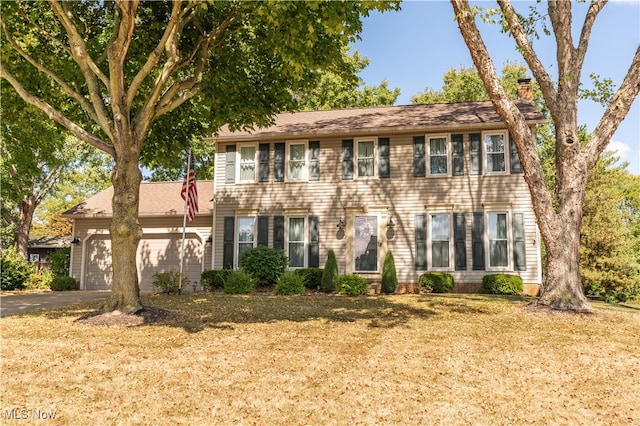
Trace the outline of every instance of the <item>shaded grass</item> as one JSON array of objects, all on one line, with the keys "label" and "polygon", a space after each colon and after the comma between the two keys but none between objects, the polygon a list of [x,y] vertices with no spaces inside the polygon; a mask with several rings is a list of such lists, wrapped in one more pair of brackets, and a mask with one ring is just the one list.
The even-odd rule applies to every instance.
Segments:
[{"label": "shaded grass", "polygon": [[2,411],[13,408],[55,410],[57,424],[399,424],[640,424],[640,353],[640,312],[635,308],[594,303],[594,314],[544,313],[525,309],[531,299],[482,295],[418,295],[354,298],[320,295],[290,296],[228,296],[219,293],[176,296],[151,296],[144,299],[146,304],[176,312],[177,318],[169,324],[128,327],[90,327],[74,321],[99,306],[91,304],[2,318],[0,325],[2,340]]}]

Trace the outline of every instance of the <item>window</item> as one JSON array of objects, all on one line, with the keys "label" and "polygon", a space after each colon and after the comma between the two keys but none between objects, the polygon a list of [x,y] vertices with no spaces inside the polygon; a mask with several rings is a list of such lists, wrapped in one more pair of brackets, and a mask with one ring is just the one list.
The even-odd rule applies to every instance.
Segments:
[{"label": "window", "polygon": [[355,271],[378,271],[378,216],[355,216],[354,221],[355,232],[354,245]]},{"label": "window", "polygon": [[488,251],[488,264],[489,268],[509,268],[509,258],[508,254],[509,250],[508,243],[508,214],[504,212],[497,213],[491,212],[487,214]]},{"label": "window", "polygon": [[450,214],[432,214],[430,217],[431,223],[430,228],[431,250],[431,267],[435,269],[441,268],[446,269],[450,269],[450,244],[451,240],[450,235]]},{"label": "window", "polygon": [[305,268],[305,218],[293,218],[289,218],[288,233],[288,250],[289,266],[292,268]]},{"label": "window", "polygon": [[448,144],[446,136],[437,136],[435,137],[429,137],[428,153],[429,157],[429,175],[447,175],[449,170],[448,163]]},{"label": "window", "polygon": [[256,182],[256,145],[249,145],[247,146],[241,146],[239,150],[240,161],[239,162],[239,182]]},{"label": "window", "polygon": [[289,180],[307,180],[307,149],[306,142],[293,142],[288,144],[288,151],[287,162],[288,160],[287,176]]},{"label": "window", "polygon": [[484,144],[486,167],[487,173],[494,173],[505,172],[508,170],[506,150],[507,150],[507,140],[506,133],[501,132],[499,133],[488,133],[484,134]]},{"label": "window", "polygon": [[371,177],[375,176],[375,170],[374,141],[358,141],[357,146],[357,155],[358,177]]},{"label": "window", "polygon": [[255,238],[255,218],[251,217],[241,217],[237,219],[238,226],[237,227],[238,231],[237,236],[237,246],[238,254],[237,259],[240,259],[241,255],[246,251],[254,247],[256,239]]}]

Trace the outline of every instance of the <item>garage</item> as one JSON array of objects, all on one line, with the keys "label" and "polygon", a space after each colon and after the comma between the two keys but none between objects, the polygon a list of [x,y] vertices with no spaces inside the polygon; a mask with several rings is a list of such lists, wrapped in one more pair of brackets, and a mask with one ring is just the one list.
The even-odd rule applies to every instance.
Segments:
[{"label": "garage", "polygon": [[[152,284],[155,274],[161,272],[178,271],[180,267],[180,257],[182,233],[171,234],[165,233],[145,234],[139,244],[136,256],[136,261],[140,288],[141,292],[154,291]],[[86,240],[85,269],[83,289],[92,290],[110,290],[112,283],[111,250],[111,241],[109,235],[100,234],[91,236]],[[186,233],[183,272],[193,282],[199,282],[204,254],[203,245],[199,237],[194,233]]]}]

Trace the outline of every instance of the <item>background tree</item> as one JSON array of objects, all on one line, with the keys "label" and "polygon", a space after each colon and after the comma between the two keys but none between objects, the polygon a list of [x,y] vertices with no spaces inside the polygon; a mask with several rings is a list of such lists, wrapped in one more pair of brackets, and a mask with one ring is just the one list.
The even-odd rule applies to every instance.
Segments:
[{"label": "background tree", "polygon": [[327,69],[347,75],[351,72],[343,57],[343,48],[361,32],[361,19],[373,8],[381,10],[397,7],[396,3],[247,1],[205,2],[175,2],[103,1],[65,2],[51,0],[47,2],[2,2],[2,62],[0,66],[0,78],[6,80],[24,101],[44,111],[48,116],[80,139],[112,156],[116,163],[110,177],[114,188],[113,215],[110,227],[113,272],[112,291],[104,309],[136,312],[142,309],[134,254],[142,232],[138,217],[141,159],[166,158],[185,149],[194,135],[212,133],[226,123],[232,130],[271,123],[274,113],[296,107],[293,94],[314,86],[318,80],[318,70]]},{"label": "background tree", "polygon": [[535,135],[514,103],[502,87],[493,63],[475,22],[476,14],[465,0],[451,0],[460,31],[468,47],[475,66],[494,106],[512,134],[524,171],[524,176],[530,190],[537,220],[546,248],[546,272],[542,294],[538,303],[557,309],[586,310],[591,308],[584,295],[579,268],[579,250],[583,200],[588,176],[619,124],[627,114],[640,89],[640,45],[637,49],[626,76],[613,96],[600,121],[584,145],[579,142],[577,111],[582,69],[593,24],[606,2],[593,2],[589,4],[577,44],[573,42],[572,23],[572,3],[567,1],[550,1],[547,10],[557,47],[556,84],[542,63],[528,37],[533,33],[532,21],[516,13],[509,1],[498,1],[505,30],[512,36],[540,87],[554,124],[556,144],[555,167],[555,193],[549,191],[537,150]]}]

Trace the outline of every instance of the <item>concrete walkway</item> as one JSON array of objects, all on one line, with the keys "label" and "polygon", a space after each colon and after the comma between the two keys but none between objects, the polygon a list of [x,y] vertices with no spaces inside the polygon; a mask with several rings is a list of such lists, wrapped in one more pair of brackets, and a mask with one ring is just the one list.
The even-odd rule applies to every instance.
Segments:
[{"label": "concrete walkway", "polygon": [[91,291],[83,290],[81,291],[68,291],[33,293],[24,293],[4,294],[0,295],[0,317],[24,313],[42,309],[70,306],[79,303],[105,299],[109,296],[110,291]]}]

